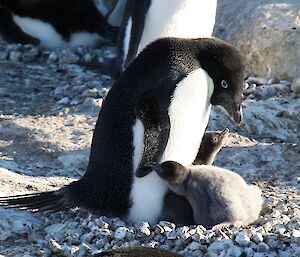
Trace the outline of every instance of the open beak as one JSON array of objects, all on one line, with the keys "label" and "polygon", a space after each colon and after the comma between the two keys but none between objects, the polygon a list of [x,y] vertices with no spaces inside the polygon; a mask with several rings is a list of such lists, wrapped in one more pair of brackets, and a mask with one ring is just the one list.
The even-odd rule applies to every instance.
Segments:
[{"label": "open beak", "polygon": [[229,130],[230,129],[226,128],[221,132],[221,137],[223,137],[229,134]]},{"label": "open beak", "polygon": [[235,101],[227,93],[224,93],[220,95],[221,99],[221,100],[219,104],[225,108],[225,109],[236,123],[239,125],[241,124],[243,116],[242,111],[242,104]]}]

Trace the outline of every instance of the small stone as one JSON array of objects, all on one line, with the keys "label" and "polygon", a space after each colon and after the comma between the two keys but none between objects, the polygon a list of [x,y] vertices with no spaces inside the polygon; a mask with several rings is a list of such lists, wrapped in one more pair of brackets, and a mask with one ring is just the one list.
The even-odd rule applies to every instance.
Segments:
[{"label": "small stone", "polygon": [[256,243],[263,242],[263,237],[261,233],[257,232],[252,235],[252,240]]},{"label": "small stone", "polygon": [[114,237],[116,239],[121,240],[125,238],[128,230],[126,227],[119,227],[115,230]]},{"label": "small stone", "polygon": [[176,234],[177,235],[175,230],[170,231],[166,232],[167,239],[172,240],[176,239],[177,238]]},{"label": "small stone", "polygon": [[79,57],[79,56],[74,53],[69,49],[65,49],[61,51],[58,56],[59,62],[65,64],[69,64],[78,62],[80,58]]},{"label": "small stone", "polygon": [[68,105],[70,102],[70,98],[69,97],[65,97],[56,102],[57,104],[64,105]]},{"label": "small stone", "polygon": [[244,249],[244,252],[246,256],[244,257],[253,257],[255,252],[253,249],[254,248],[249,247],[249,248]]},{"label": "small stone", "polygon": [[50,239],[48,245],[49,249],[54,253],[57,253],[61,251],[62,247],[59,243],[52,239]]},{"label": "small stone", "polygon": [[58,56],[56,52],[54,51],[52,52],[51,52],[48,58],[48,62],[52,63],[57,62],[58,58]]},{"label": "small stone", "polygon": [[258,242],[257,251],[261,253],[265,253],[269,251],[270,249],[270,248],[266,243],[262,242],[260,242],[259,244]]},{"label": "small stone", "polygon": [[99,91],[95,88],[91,89],[86,89],[82,94],[83,98],[84,97],[99,98],[100,96]]},{"label": "small stone", "polygon": [[91,62],[92,60],[93,59],[91,54],[89,53],[86,54],[82,57],[84,62]]},{"label": "small stone", "polygon": [[39,54],[39,48],[37,47],[31,47],[29,51],[26,51],[23,55],[22,59],[24,60],[22,61],[29,62],[30,62],[34,60]]},{"label": "small stone", "polygon": [[12,61],[20,61],[22,57],[22,53],[18,51],[13,51],[9,53],[9,59]]},{"label": "small stone", "polygon": [[73,255],[75,254],[80,250],[78,246],[72,245],[70,248],[70,254]]},{"label": "small stone", "polygon": [[137,236],[140,237],[150,236],[151,232],[150,230],[150,226],[148,222],[140,222],[136,224],[137,232],[138,230]]},{"label": "small stone", "polygon": [[246,83],[250,84],[249,85],[253,84],[262,85],[266,85],[268,83],[267,79],[262,78],[258,77],[249,77],[246,81]]},{"label": "small stone", "polygon": [[244,246],[248,246],[250,243],[250,239],[246,234],[242,233],[238,233],[238,234],[235,239],[235,240],[239,245]]},{"label": "small stone", "polygon": [[226,253],[225,257],[237,257],[241,256],[242,252],[242,251],[239,247],[235,246],[233,246],[229,248]]},{"label": "small stone", "polygon": [[193,242],[187,247],[192,251],[194,251],[199,249],[200,248],[200,244],[197,242]]},{"label": "small stone", "polygon": [[277,233],[281,235],[285,235],[284,234],[286,231],[286,229],[284,225],[278,224],[275,226],[275,233]]},{"label": "small stone", "polygon": [[164,230],[162,226],[158,224],[156,224],[154,228],[154,233],[156,234],[160,234],[164,233]]},{"label": "small stone", "polygon": [[100,229],[98,230],[100,235],[105,236],[111,236],[112,234],[111,230],[107,229]]},{"label": "small stone", "polygon": [[298,78],[294,80],[291,86],[291,91],[293,91],[295,93],[300,93],[300,78]]},{"label": "small stone", "polygon": [[86,233],[81,236],[80,239],[81,242],[85,242],[90,243],[93,238],[94,238],[94,234],[90,232],[88,233]]}]

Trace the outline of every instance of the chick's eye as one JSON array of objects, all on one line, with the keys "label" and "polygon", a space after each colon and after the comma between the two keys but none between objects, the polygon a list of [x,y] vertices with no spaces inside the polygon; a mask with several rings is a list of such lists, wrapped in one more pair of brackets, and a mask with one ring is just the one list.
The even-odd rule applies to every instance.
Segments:
[{"label": "chick's eye", "polygon": [[214,143],[218,142],[218,138],[216,137],[214,137],[212,138],[213,142]]},{"label": "chick's eye", "polygon": [[224,80],[221,81],[221,86],[224,88],[228,88],[228,85],[226,81]]}]

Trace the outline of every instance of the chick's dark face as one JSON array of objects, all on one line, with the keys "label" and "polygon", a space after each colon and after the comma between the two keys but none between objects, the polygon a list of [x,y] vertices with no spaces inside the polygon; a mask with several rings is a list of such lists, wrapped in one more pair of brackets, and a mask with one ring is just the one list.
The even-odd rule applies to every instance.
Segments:
[{"label": "chick's dark face", "polygon": [[242,94],[244,86],[244,65],[241,56],[237,50],[231,47],[224,55],[221,60],[218,60],[218,64],[215,69],[215,73],[213,77],[214,87],[214,91],[211,100],[211,104],[216,105],[222,105],[225,109],[237,124],[240,124],[242,120],[242,106],[243,96]]}]

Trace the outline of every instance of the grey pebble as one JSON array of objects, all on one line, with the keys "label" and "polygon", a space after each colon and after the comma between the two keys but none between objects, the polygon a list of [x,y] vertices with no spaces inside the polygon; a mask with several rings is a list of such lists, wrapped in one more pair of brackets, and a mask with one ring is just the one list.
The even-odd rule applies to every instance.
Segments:
[{"label": "grey pebble", "polygon": [[242,233],[238,233],[235,239],[235,243],[236,241],[239,245],[244,246],[248,246],[250,243],[250,239],[246,234]]}]

